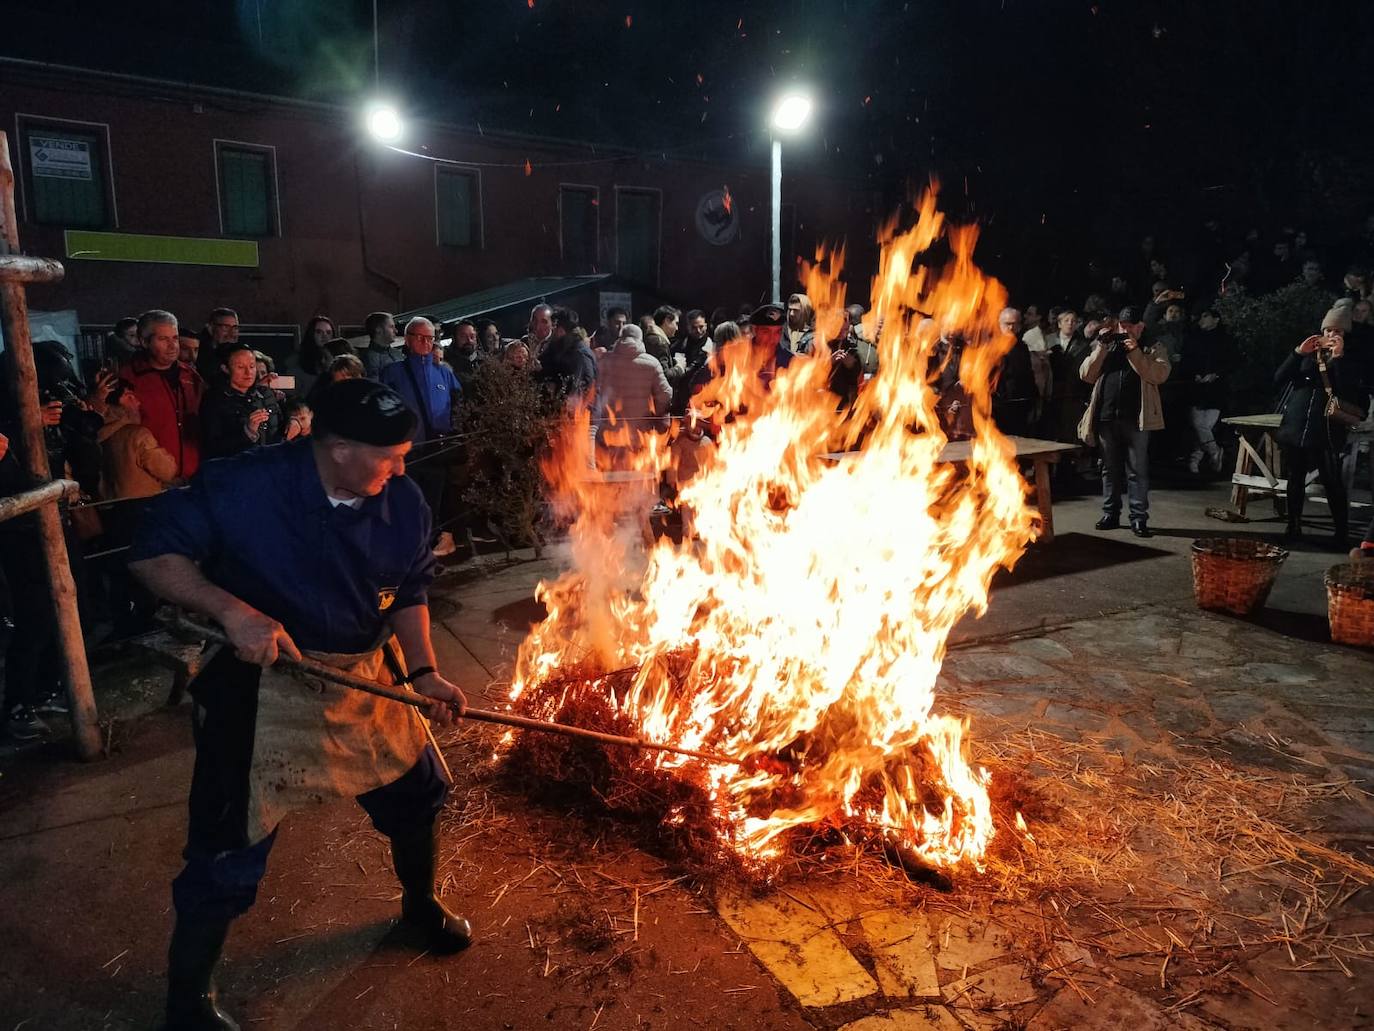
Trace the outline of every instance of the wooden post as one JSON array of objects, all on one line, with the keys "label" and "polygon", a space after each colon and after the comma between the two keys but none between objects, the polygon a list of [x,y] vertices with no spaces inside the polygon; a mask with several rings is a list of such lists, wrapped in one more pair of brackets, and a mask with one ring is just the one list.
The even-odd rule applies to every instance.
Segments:
[{"label": "wooden post", "polygon": [[[74,738],[80,756],[87,761],[101,756],[101,741],[73,580],[60,518],[55,501],[37,508],[41,547],[48,567]],[[25,291],[17,275],[12,280],[0,269],[0,307],[6,344],[12,359],[15,377],[14,388],[22,427],[27,471],[40,486],[52,479],[45,446],[35,364],[28,324]],[[9,154],[7,133],[0,131],[0,255],[19,255],[18,225],[14,203],[14,176]],[[11,590],[34,589],[34,585],[11,584]]]}]

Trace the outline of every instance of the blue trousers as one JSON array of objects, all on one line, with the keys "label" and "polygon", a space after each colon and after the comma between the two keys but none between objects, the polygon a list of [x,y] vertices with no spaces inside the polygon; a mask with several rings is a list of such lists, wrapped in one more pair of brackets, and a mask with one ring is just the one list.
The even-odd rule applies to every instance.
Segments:
[{"label": "blue trousers", "polygon": [[1127,494],[1130,520],[1147,519],[1149,507],[1149,483],[1148,452],[1150,431],[1140,430],[1135,419],[1118,419],[1110,422],[1101,422],[1096,426],[1098,441],[1102,453],[1103,513],[1109,516],[1119,516],[1122,506],[1122,495]]},{"label": "blue trousers", "polygon": [[[266,838],[247,847],[216,852],[191,840],[182,854],[187,864],[173,882],[173,901],[177,915],[213,919],[230,919],[240,916],[253,906],[277,832],[276,828]],[[356,797],[358,802],[368,814],[376,830],[389,837],[409,834],[431,825],[447,799],[451,787],[438,754],[430,744],[413,767],[397,780]]]}]

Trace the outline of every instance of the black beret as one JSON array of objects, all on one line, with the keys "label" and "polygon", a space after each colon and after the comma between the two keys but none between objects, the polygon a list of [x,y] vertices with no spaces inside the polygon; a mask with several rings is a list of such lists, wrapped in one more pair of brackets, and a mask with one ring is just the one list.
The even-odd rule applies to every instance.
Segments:
[{"label": "black beret", "polygon": [[396,391],[375,381],[364,379],[345,379],[328,386],[319,395],[314,406],[313,425],[315,430],[358,442],[383,447],[395,446],[412,439],[417,419]]},{"label": "black beret", "polygon": [[777,304],[769,303],[756,308],[749,318],[749,323],[754,326],[783,326],[786,317],[784,308]]}]

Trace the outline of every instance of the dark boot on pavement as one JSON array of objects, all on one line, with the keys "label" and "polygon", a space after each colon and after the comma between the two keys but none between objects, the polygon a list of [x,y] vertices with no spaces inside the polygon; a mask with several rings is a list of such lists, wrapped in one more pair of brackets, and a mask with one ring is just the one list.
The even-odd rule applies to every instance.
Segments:
[{"label": "dark boot on pavement", "polygon": [[437,824],[431,824],[415,831],[391,839],[395,870],[403,889],[402,922],[424,934],[430,951],[443,954],[455,953],[468,947],[473,939],[469,921],[447,909],[435,894],[438,835]]},{"label": "dark boot on pavement", "polygon": [[227,919],[209,919],[178,916],[169,951],[167,1014],[166,1031],[239,1031],[239,1025],[218,1007],[213,977],[231,922]]},{"label": "dark boot on pavement", "polygon": [[1120,528],[1120,520],[1119,515],[1105,514],[1095,523],[1095,528],[1100,531],[1112,530]]},{"label": "dark boot on pavement", "polygon": [[1349,546],[1348,520],[1337,515],[1334,519],[1332,549],[1339,552],[1346,552]]},{"label": "dark boot on pavement", "polygon": [[1132,533],[1139,538],[1149,538],[1153,536],[1152,532],[1149,530],[1146,519],[1142,518],[1133,518],[1130,522]]}]

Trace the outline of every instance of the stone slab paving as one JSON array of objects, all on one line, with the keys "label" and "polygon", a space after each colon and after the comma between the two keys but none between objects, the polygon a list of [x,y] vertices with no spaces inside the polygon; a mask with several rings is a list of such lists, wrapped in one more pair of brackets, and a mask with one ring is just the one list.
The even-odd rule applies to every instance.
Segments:
[{"label": "stone slab paving", "polygon": [[[721,915],[820,1027],[860,1031],[913,1029],[1096,1028],[1374,1028],[1374,886],[1347,875],[1348,899],[1324,917],[1353,937],[1339,962],[1290,959],[1281,941],[1219,950],[1219,962],[1182,963],[1187,947],[1206,936],[1165,912],[1155,921],[1128,920],[1124,930],[1082,935],[1096,945],[1062,937],[1048,941],[1030,904],[988,899],[985,913],[942,913],[928,889],[913,887],[904,903],[868,896],[857,885],[841,890],[796,882],[768,900],[722,902]],[[1049,740],[1080,748],[1084,764],[1105,764],[1103,776],[1209,760],[1238,777],[1342,788],[1335,795],[1315,795],[1297,831],[1370,864],[1374,852],[1374,656],[1366,652],[1284,638],[1242,621],[1170,605],[1069,624],[1044,636],[961,647],[945,663],[936,705],[971,717],[974,754],[1001,735],[1034,727]],[[1254,939],[1266,937],[1259,923],[1297,906],[1280,882],[1246,882],[1251,857],[1240,842],[1222,883],[1202,884],[1184,856],[1144,856],[1155,883],[1180,892],[1179,910],[1233,909],[1255,922]],[[1115,908],[1107,893],[1102,904],[1109,912],[1132,912],[1129,898]]]},{"label": "stone slab paving", "polygon": [[[796,883],[766,898],[726,896],[717,913],[818,1028],[866,1031],[1098,1028],[1303,1028],[1374,1028],[1374,964],[1361,952],[1374,950],[1374,888],[1350,879],[1336,923],[1351,934],[1368,934],[1337,963],[1290,957],[1281,942],[1233,949],[1204,972],[1169,961],[1172,934],[1192,943],[1194,931],[1171,924],[1169,914],[1119,930],[1095,927],[1087,942],[1057,932],[1027,902],[988,897],[978,911],[950,911],[934,889],[913,886],[897,901],[854,884]],[[1314,796],[1300,830],[1369,863],[1374,856],[1374,654],[1298,639],[1172,600],[1085,619],[1036,610],[1045,628],[999,640],[979,640],[971,627],[948,656],[937,689],[937,709],[969,716],[974,759],[1006,737],[1032,729],[1049,741],[1080,748],[1084,768],[1100,767],[1103,779],[1206,759],[1244,776],[1350,787]],[[541,613],[530,584],[561,569],[565,558],[557,555],[468,570],[437,590],[438,649],[476,699],[497,702],[518,641]],[[1241,842],[1216,902],[1259,920],[1296,909],[1294,896],[1271,884],[1268,894],[1228,880],[1249,863]],[[1177,856],[1153,858],[1150,871],[1195,902],[1207,889]],[[1023,776],[1055,793],[1049,770],[1029,764]],[[1031,854],[1034,862],[1053,866],[1055,855]]]},{"label": "stone slab paving", "polygon": [[727,895],[717,902],[718,913],[773,975],[787,988],[802,1006],[816,1009],[875,996],[879,986],[831,928],[829,919],[820,909],[801,900],[782,895],[767,899],[751,899],[736,895]]}]

